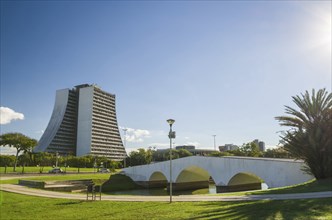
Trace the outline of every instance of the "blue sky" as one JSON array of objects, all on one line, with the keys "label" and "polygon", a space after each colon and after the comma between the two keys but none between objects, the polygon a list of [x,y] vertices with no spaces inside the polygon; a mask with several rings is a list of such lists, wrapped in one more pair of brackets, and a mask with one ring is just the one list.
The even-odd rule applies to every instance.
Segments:
[{"label": "blue sky", "polygon": [[7,123],[2,118],[1,133],[20,132],[39,140],[46,127],[52,113],[56,90],[75,86],[84,83],[97,83],[103,90],[116,94],[118,125],[128,128],[127,151],[142,147],[155,146],[160,149],[168,146],[168,118],[175,118],[174,129],[177,133],[175,145],[194,144],[198,148],[213,149],[213,134],[218,146],[226,143],[241,144],[257,139],[264,141],[269,147],[279,144],[279,131],[284,130],[273,117],[284,115],[284,105],[294,106],[290,98],[307,90],[325,88],[331,91],[331,1],[135,1],[1,1],[1,117],[9,117]]}]

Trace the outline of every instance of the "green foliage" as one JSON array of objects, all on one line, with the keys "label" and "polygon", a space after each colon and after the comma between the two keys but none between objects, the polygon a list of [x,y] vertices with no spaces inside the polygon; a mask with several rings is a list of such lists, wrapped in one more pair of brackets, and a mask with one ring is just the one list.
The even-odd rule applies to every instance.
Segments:
[{"label": "green foliage", "polygon": [[290,158],[290,154],[282,147],[278,147],[280,148],[271,149],[267,149],[263,154],[264,157],[271,158]]},{"label": "green foliage", "polygon": [[153,161],[164,161],[168,160],[166,157],[166,151],[153,151]]},{"label": "green foliage", "polygon": [[3,167],[12,166],[14,165],[15,157],[16,156],[10,155],[0,155],[0,166]]},{"label": "green foliage", "polygon": [[134,151],[130,152],[128,160],[129,160],[129,164],[128,165],[132,166],[141,165],[150,164],[152,160],[152,157],[153,153],[151,149],[147,150],[141,148],[136,151]]},{"label": "green foliage", "polygon": [[37,144],[37,141],[34,139],[32,139],[20,133],[7,133],[0,136],[0,146],[6,146],[16,148],[16,155],[14,165],[14,170],[15,172],[18,160],[18,156],[20,152],[26,152],[24,153],[31,152],[32,152],[33,146],[34,148]]},{"label": "green foliage", "polygon": [[177,150],[177,152],[179,156],[179,158],[188,157],[189,156],[193,156],[193,154],[186,149],[181,149]]},{"label": "green foliage", "polygon": [[[80,157],[69,155],[60,155],[58,158],[58,167],[76,167],[78,172],[79,172],[81,168],[93,168],[96,162],[96,167],[100,168],[100,166],[105,167],[113,171],[116,169],[121,168],[121,162],[116,161],[112,161],[111,159],[104,157],[96,157],[91,155]],[[24,153],[18,156],[18,165],[23,166],[39,166],[39,173],[43,173],[44,167],[48,166],[55,166],[56,162],[56,156],[54,153],[42,152],[35,153]],[[5,167],[7,162],[7,166],[15,164],[10,160],[15,160],[15,156],[8,156],[0,155],[1,162],[1,166]]]},{"label": "green foliage", "polygon": [[[168,150],[158,151],[154,151],[153,154],[153,161],[166,161],[170,159],[170,149],[166,149]],[[187,150],[183,151],[172,149],[172,159],[176,159],[181,157],[192,156],[192,154]]]},{"label": "green foliage", "polygon": [[287,116],[280,116],[275,118],[280,122],[280,125],[290,127],[290,130],[284,132],[282,136],[282,144],[284,144],[284,149],[290,153],[294,158],[303,159],[308,167],[308,171],[318,179],[322,179],[332,177],[332,98],[332,93],[329,94],[325,89],[321,89],[317,93],[313,89],[311,96],[308,91],[307,91],[299,96],[292,97],[299,110],[286,106],[286,111]]},{"label": "green foliage", "polygon": [[165,160],[169,160],[170,158],[170,153],[171,151],[172,157],[172,159],[178,159],[179,158],[179,154],[177,150],[173,149],[170,151],[170,150],[166,151],[165,156]]},{"label": "green foliage", "polygon": [[241,147],[239,149],[243,154],[244,156],[255,157],[260,157],[262,156],[262,152],[258,149],[260,148],[253,142],[251,142],[246,144],[245,144]]},{"label": "green foliage", "polygon": [[102,186],[102,191],[104,192],[108,192],[122,190],[141,189],[142,187],[136,184],[131,178],[124,175],[116,174],[110,176],[109,180],[106,181]]},{"label": "green foliage", "polygon": [[240,156],[257,157],[261,157],[263,156],[263,152],[260,151],[258,146],[253,142],[248,142],[250,143],[243,144],[242,146],[235,150],[231,150],[227,151],[226,152],[231,155],[222,155],[225,156]]},{"label": "green foliage", "polygon": [[[169,160],[170,156],[170,150],[158,151],[157,151],[150,149],[146,150],[142,148],[141,148],[136,151],[132,151],[127,159],[127,164],[131,166],[149,164],[153,161],[164,161]],[[172,159],[175,159],[185,157],[192,156],[192,153],[185,149],[180,149],[178,150],[172,149]]]},{"label": "green foliage", "polygon": [[208,155],[208,156],[217,157],[229,156],[233,156],[235,155],[227,151],[223,152],[213,152]]}]

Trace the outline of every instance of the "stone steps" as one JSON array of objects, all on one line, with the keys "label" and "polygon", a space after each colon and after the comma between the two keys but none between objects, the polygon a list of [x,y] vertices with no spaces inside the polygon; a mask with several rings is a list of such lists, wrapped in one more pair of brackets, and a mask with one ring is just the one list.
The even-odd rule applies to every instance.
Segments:
[{"label": "stone steps", "polygon": [[83,192],[87,190],[87,186],[93,184],[93,181],[90,179],[85,179],[81,180],[77,180],[59,181],[48,181],[42,182],[44,181],[24,180],[19,180],[19,185],[23,185],[25,186],[43,189],[53,191],[75,192]]}]

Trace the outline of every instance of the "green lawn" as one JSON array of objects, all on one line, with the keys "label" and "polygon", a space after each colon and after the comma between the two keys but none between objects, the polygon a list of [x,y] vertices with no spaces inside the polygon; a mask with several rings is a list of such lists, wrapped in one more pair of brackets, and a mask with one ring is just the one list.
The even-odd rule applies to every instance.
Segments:
[{"label": "green lawn", "polygon": [[325,191],[332,191],[332,178],[328,178],[330,179],[320,180],[318,181],[314,179],[305,183],[295,185],[286,187],[282,187],[273,189],[258,191],[256,191],[249,194],[252,194],[258,195],[263,194],[277,194],[296,193],[314,192]]},{"label": "green lawn", "polygon": [[[1,195],[0,202],[0,219],[75,219],[250,219],[332,219],[332,198],[273,201],[266,200],[258,201],[224,202],[175,202],[171,204],[164,202],[138,202],[84,201],[36,197],[17,194],[0,191]],[[331,185],[332,179],[321,181],[310,181],[306,183],[272,190],[251,192],[233,193],[231,194],[272,194],[306,192],[323,191],[331,190]],[[105,180],[109,179],[110,174],[95,174],[71,174],[48,176],[32,177],[27,179],[46,180],[93,179]],[[119,177],[110,182],[115,188],[120,187],[123,179]],[[13,180],[2,180],[0,183],[17,183],[18,179]]]},{"label": "green lawn", "polygon": [[[40,167],[24,167],[24,173],[40,173]],[[16,172],[13,172],[13,167],[7,167],[6,173],[9,174],[14,174],[18,173],[18,174],[23,172],[23,167],[16,167]],[[61,169],[66,170],[66,172],[76,173],[78,172],[78,168],[72,167],[68,167],[65,169],[64,167],[60,167]],[[96,169],[92,168],[80,168],[80,172],[92,172],[97,171]],[[43,169],[43,173],[49,173],[47,172],[53,168],[54,167],[44,167]],[[0,174],[5,174],[5,167],[0,167]]]},{"label": "green lawn", "polygon": [[[44,176],[28,177],[23,179],[36,180],[42,181],[65,180],[73,180],[86,179],[101,180],[105,181],[108,180],[111,174],[112,173],[92,173],[86,174],[82,173],[84,174],[60,174]],[[19,176],[18,178],[9,180],[0,180],[0,184],[18,184],[18,180],[21,178]]]},{"label": "green lawn", "polygon": [[251,220],[261,219],[332,219],[332,198],[324,199],[291,200],[277,201],[269,201],[265,200],[261,201],[229,202],[173,202],[172,204],[161,202],[122,202],[100,201],[91,202],[74,200],[58,199],[53,199],[16,194],[1,191],[1,210],[0,219],[78,219],[253,219]]}]

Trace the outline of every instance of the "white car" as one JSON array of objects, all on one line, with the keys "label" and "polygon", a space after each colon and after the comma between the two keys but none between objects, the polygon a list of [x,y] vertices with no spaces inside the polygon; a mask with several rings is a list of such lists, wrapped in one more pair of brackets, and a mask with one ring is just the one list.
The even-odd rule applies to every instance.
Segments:
[{"label": "white car", "polygon": [[103,168],[99,169],[99,172],[104,173],[109,173],[110,171],[110,170],[106,168]]}]

